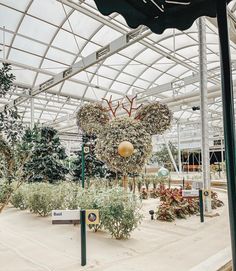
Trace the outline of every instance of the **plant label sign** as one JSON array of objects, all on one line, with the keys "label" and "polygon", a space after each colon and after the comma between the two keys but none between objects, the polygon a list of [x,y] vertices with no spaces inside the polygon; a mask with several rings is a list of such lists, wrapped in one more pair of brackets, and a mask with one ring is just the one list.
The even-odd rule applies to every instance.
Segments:
[{"label": "plant label sign", "polygon": [[211,190],[209,190],[205,189],[204,191],[203,189],[203,197],[207,197],[211,196]]},{"label": "plant label sign", "polygon": [[53,210],[52,213],[52,224],[79,224],[80,222],[80,209],[76,210]]},{"label": "plant label sign", "polygon": [[86,210],[86,224],[91,225],[99,224],[100,223],[99,214],[99,210],[93,209],[95,210]]},{"label": "plant label sign", "polygon": [[84,146],[84,153],[87,153],[85,154],[89,153],[90,150],[88,146]]},{"label": "plant label sign", "polygon": [[199,197],[199,190],[182,190],[182,197],[189,198],[195,197]]}]

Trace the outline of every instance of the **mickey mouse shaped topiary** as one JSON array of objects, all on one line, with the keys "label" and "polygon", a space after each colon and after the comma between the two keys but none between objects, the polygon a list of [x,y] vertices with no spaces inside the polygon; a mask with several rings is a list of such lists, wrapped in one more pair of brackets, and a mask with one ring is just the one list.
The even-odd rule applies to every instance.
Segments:
[{"label": "mickey mouse shaped topiary", "polygon": [[[151,136],[157,134],[161,134],[169,128],[170,128],[172,118],[172,114],[166,105],[157,102],[136,108],[132,107],[136,96],[131,99],[127,97],[130,104],[130,109],[125,108],[124,104],[119,102],[115,108],[112,105],[112,97],[106,101],[108,104],[108,109],[100,104],[86,104],[81,107],[77,114],[77,123],[80,129],[89,134],[95,134],[97,137],[95,151],[97,158],[106,163],[111,170],[122,172],[125,176],[129,173],[138,173],[142,171],[142,169],[150,155],[152,150],[152,143]],[[117,117],[116,113],[120,105],[129,115]],[[111,114],[107,113],[111,110]],[[135,110],[136,114],[132,114]]]}]

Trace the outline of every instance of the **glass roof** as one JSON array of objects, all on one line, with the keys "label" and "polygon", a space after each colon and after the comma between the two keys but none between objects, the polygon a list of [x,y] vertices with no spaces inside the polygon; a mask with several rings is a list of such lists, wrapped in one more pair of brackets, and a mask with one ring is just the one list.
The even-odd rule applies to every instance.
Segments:
[{"label": "glass roof", "polygon": [[[76,128],[74,119],[75,113],[83,102],[100,100],[112,96],[114,100],[120,99],[138,92],[140,102],[159,100],[166,102],[174,112],[174,118],[187,126],[189,122],[199,124],[200,112],[192,110],[192,106],[199,105],[199,79],[193,79],[197,76],[199,69],[199,53],[198,22],[194,23],[192,27],[186,31],[168,29],[161,35],[156,35],[144,27],[137,30],[138,40],[121,48],[99,61],[95,61],[90,65],[86,65],[92,53],[96,52],[110,44],[120,47],[118,40],[131,31],[122,16],[115,13],[107,17],[103,16],[99,13],[93,0],[0,0],[0,62],[11,62],[16,79],[15,87],[7,97],[0,99],[0,107],[23,95],[26,99],[18,106],[26,124],[32,121],[31,111],[32,107],[29,93],[41,84],[67,69],[75,63],[83,63],[82,69],[71,77],[34,96],[34,121],[53,125],[60,131],[75,132]],[[206,18],[206,23],[208,86],[211,93],[209,100],[209,108],[210,128],[213,132],[222,130],[220,87],[220,70],[218,36],[215,20]],[[234,24],[231,22],[231,45],[233,76],[235,80],[236,43]],[[232,1],[229,6],[230,18],[233,19],[235,14],[235,1]]]}]

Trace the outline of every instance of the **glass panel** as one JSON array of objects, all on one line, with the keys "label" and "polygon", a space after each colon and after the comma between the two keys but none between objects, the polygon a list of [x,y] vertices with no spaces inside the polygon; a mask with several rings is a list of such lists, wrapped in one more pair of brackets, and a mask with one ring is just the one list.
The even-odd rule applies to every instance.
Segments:
[{"label": "glass panel", "polygon": [[123,35],[110,28],[106,26],[103,26],[95,35],[91,40],[96,43],[101,45],[104,46],[113,41],[117,38]]},{"label": "glass panel", "polygon": [[49,43],[54,34],[57,28],[44,22],[26,15],[20,27],[18,32],[27,36],[34,37],[34,39],[42,40],[43,41]]},{"label": "glass panel", "polygon": [[[62,21],[65,17],[65,14],[62,7],[62,4],[56,1],[48,0],[34,0],[31,5],[29,10],[28,13],[39,18],[54,24],[56,25],[60,25]],[[17,2],[20,2],[21,0],[20,1],[18,0]]]},{"label": "glass panel", "polygon": [[22,17],[22,15],[21,13],[8,8],[1,5],[0,6],[0,16],[1,20],[0,21],[0,25],[1,27],[5,26],[6,29],[14,31],[17,27]]},{"label": "glass panel", "polygon": [[17,9],[21,11],[25,11],[25,10],[30,2],[30,0],[17,0],[19,1],[13,0],[1,0],[1,3],[6,5],[10,7],[14,7],[12,8]]},{"label": "glass panel", "polygon": [[105,96],[106,92],[100,89],[93,89],[89,87],[86,92],[85,94],[85,98],[87,98],[95,100],[99,100],[99,101]]},{"label": "glass panel", "polygon": [[49,60],[54,60],[55,62],[55,67],[57,64],[56,62],[59,62],[61,64],[65,64],[70,65],[72,64],[74,59],[73,55],[66,53],[56,49],[50,48],[47,53],[46,58],[51,59]]},{"label": "glass panel", "polygon": [[18,36],[16,36],[13,45],[13,47],[21,49],[27,52],[36,54],[41,56],[42,55],[44,54],[47,48],[47,46],[41,44],[31,40]]},{"label": "glass panel", "polygon": [[[72,52],[78,54],[82,47],[85,43],[85,40],[79,38],[68,32],[61,29],[57,34],[52,44],[53,45],[55,46],[63,49],[66,48],[67,50]],[[65,40],[66,42],[66,47],[65,44]]]},{"label": "glass panel", "polygon": [[15,80],[16,82],[25,84],[32,85],[35,77],[36,75],[36,73],[32,71],[20,69],[17,67],[13,67],[15,66],[11,67],[14,69],[14,75],[16,76],[16,80]]},{"label": "glass panel", "polygon": [[38,67],[42,58],[36,56],[31,54],[19,51],[20,50],[11,49],[9,56],[9,59],[20,63],[35,67]]},{"label": "glass panel", "polygon": [[69,96],[71,95],[73,97],[82,97],[86,88],[86,86],[79,84],[73,82],[65,81],[65,83],[63,87],[61,92],[64,94],[68,95]]},{"label": "glass panel", "polygon": [[[74,33],[82,37],[89,39],[92,35],[96,33],[98,28],[102,26],[102,24],[95,20],[77,11],[74,11],[72,15],[69,18],[70,23],[72,27]],[[68,23],[66,23],[63,27],[68,30],[71,31],[71,29]],[[85,26],[86,24],[86,28]]]}]

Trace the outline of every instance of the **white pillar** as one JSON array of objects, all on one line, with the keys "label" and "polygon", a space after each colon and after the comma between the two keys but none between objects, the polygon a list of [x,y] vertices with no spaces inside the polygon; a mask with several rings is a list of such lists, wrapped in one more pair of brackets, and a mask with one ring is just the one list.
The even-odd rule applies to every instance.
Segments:
[{"label": "white pillar", "polygon": [[178,132],[178,161],[179,169],[179,173],[182,173],[182,165],[181,156],[180,141],[180,125],[178,122],[177,126]]},{"label": "white pillar", "polygon": [[31,102],[30,107],[31,119],[30,124],[30,128],[33,129],[34,127],[35,122],[34,115],[34,99],[35,98],[31,97],[30,102]]},{"label": "white pillar", "polygon": [[[207,86],[207,57],[206,48],[207,50],[206,43],[206,31],[205,18],[201,17],[199,20],[199,58],[200,80],[200,86],[201,108],[200,106],[201,112],[201,119],[202,153],[202,171],[203,183],[204,189],[211,189],[210,176],[209,150],[209,138],[208,115],[208,109]],[[205,212],[212,212],[211,203],[211,197],[205,197]]]},{"label": "white pillar", "polygon": [[178,169],[175,161],[171,151],[167,142],[165,136],[163,136],[164,141],[166,146],[171,160],[176,172],[179,174],[179,170]]}]

